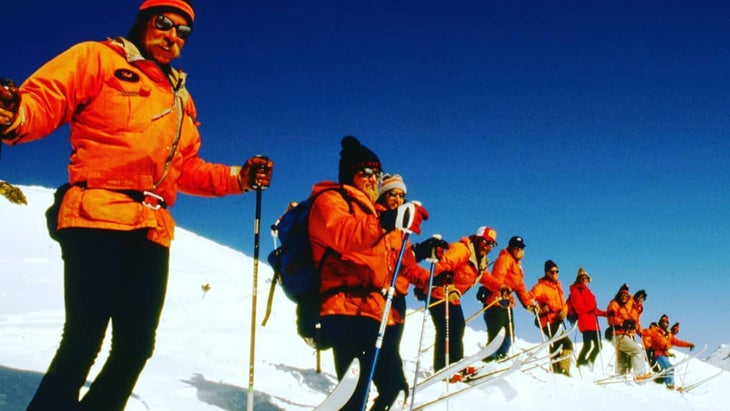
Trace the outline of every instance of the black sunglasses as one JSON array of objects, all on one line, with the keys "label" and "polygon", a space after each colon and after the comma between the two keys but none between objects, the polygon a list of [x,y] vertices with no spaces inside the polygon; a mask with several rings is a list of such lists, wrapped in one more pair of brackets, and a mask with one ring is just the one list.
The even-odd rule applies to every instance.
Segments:
[{"label": "black sunglasses", "polygon": [[403,193],[391,191],[390,191],[388,192],[387,193],[388,197],[394,198],[395,197],[402,198],[400,199],[405,199],[407,194]]},{"label": "black sunglasses", "polygon": [[163,31],[168,31],[175,27],[177,36],[181,39],[185,40],[191,35],[192,31],[192,27],[184,24],[176,25],[174,23],[171,19],[164,15],[157,15],[154,22],[156,29]]}]

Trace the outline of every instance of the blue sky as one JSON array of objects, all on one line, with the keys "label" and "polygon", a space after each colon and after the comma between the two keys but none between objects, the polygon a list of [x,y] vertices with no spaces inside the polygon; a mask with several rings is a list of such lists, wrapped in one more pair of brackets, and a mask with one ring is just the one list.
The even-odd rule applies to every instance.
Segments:
[{"label": "blue sky", "polygon": [[[592,288],[605,307],[623,282],[649,293],[643,323],[647,324],[665,313],[682,324],[681,338],[713,346],[730,340],[728,293],[730,258],[728,142],[730,97],[726,72],[730,62],[730,17],[722,3],[613,2],[598,6],[566,1],[537,6],[534,2],[477,2],[337,1],[327,2],[198,0],[195,30],[176,65],[189,73],[188,87],[197,105],[203,138],[202,156],[210,161],[235,164],[254,154],[266,154],[276,161],[273,185],[263,194],[262,257],[274,246],[267,229],[290,201],[304,198],[317,181],[336,178],[341,136],[353,134],[380,156],[386,171],[404,175],[411,199],[420,200],[432,215],[423,225],[424,236],[440,232],[449,242],[474,232],[482,224],[496,228],[501,246],[513,235],[522,235],[527,245],[524,265],[528,287],[541,276],[546,258],[558,262],[566,291],[580,265],[593,276]],[[1,75],[22,81],[44,62],[76,42],[126,34],[133,20],[137,4],[72,1],[52,4],[33,0],[4,5],[0,34],[4,39]],[[218,199],[181,197],[172,212],[181,226],[247,253],[253,252],[254,195]],[[55,186],[64,182],[69,147],[66,127],[43,141],[2,150],[0,177],[13,183]],[[526,313],[520,310],[516,332],[527,338],[538,335]],[[467,314],[478,309],[473,290],[463,297]]]}]

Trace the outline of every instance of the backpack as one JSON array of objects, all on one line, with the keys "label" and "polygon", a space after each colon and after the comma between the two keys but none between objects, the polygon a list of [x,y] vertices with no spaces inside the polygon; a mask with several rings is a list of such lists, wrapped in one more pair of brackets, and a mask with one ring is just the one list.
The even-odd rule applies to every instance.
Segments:
[{"label": "backpack", "polygon": [[578,319],[578,315],[573,306],[570,295],[566,301],[567,307],[567,313],[566,318],[572,326],[576,323]]},{"label": "backpack", "polygon": [[325,189],[301,202],[283,214],[280,219],[271,229],[276,231],[281,245],[270,253],[267,259],[274,271],[274,276],[269,296],[269,306],[267,310],[267,319],[275,285],[279,284],[287,297],[296,304],[297,328],[298,333],[311,347],[319,349],[330,348],[321,344],[319,332],[321,327],[320,320],[320,296],[319,292],[320,280],[320,270],[327,257],[334,252],[331,248],[326,249],[319,264],[316,268],[313,260],[308,226],[310,209],[317,197],[326,191],[337,190],[347,201],[352,213],[351,198],[342,187],[337,187]]}]

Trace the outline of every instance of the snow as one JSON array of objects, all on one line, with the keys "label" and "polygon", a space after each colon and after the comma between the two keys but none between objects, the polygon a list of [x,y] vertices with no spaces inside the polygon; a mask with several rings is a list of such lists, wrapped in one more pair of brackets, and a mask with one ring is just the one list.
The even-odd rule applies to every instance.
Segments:
[{"label": "snow", "polygon": [[[142,374],[126,409],[130,411],[196,410],[242,410],[246,407],[249,375],[253,261],[251,257],[179,228],[172,248],[170,281],[154,354]],[[43,213],[52,200],[52,190],[43,187],[22,186],[30,205],[19,206],[0,199],[0,282],[0,411],[23,411],[57,348],[63,321],[62,265],[58,245],[47,237]],[[730,392],[722,389],[730,384],[730,372],[726,371],[698,389],[682,394],[652,383],[641,385],[622,383],[600,386],[593,381],[613,372],[613,349],[606,345],[593,371],[572,369],[572,378],[553,375],[540,368],[512,374],[499,384],[490,384],[449,402],[450,411],[496,407],[502,411],[583,409],[600,410],[644,410],[648,407],[678,410],[723,410],[730,399]],[[278,289],[270,321],[266,327],[261,327],[272,271],[262,260],[258,270],[259,277],[254,381],[256,410],[306,410],[320,402],[336,383],[331,352],[322,352],[320,373],[316,373],[316,354],[295,334],[294,307]],[[705,362],[694,358],[676,371],[677,384],[689,383],[728,368],[728,345],[724,344]],[[407,378],[412,382],[422,313],[409,316],[402,346]],[[465,353],[473,352],[483,343],[484,334],[468,328],[465,338]],[[426,401],[446,391],[445,384],[437,384],[417,395],[417,402]],[[540,341],[538,329],[516,330],[530,339],[517,341],[517,347],[526,347]],[[109,346],[105,344],[89,377],[90,382],[104,362]],[[422,357],[421,368],[430,371],[431,356],[430,351]],[[426,341],[433,341],[433,332],[429,321],[426,331]],[[687,350],[676,350],[675,362],[683,358]],[[580,336],[572,335],[577,340],[576,351],[580,348]],[[210,291],[203,292],[203,284],[210,284]],[[263,232],[262,241],[268,239],[268,232]],[[430,409],[447,409],[445,405]]]}]

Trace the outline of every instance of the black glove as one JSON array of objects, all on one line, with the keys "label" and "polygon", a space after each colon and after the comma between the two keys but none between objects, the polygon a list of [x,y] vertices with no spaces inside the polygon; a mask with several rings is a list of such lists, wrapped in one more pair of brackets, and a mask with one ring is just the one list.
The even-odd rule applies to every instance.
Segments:
[{"label": "black glove", "polygon": [[432,237],[420,243],[416,243],[412,245],[412,249],[415,255],[416,260],[420,262],[432,256],[439,258],[443,253],[443,249],[448,248],[449,243],[442,239],[434,237]]},{"label": "black glove", "polygon": [[414,295],[418,301],[425,301],[427,296],[425,292],[422,289],[418,288],[414,288]]},{"label": "black glove", "polygon": [[454,273],[449,271],[445,271],[436,275],[433,280],[433,285],[436,286],[441,286],[451,284],[453,284]]},{"label": "black glove", "polygon": [[695,346],[694,344],[690,344],[689,346],[689,350],[692,351],[694,350]]},{"label": "black glove", "polygon": [[484,286],[480,286],[478,290],[476,295],[476,299],[484,304],[486,304],[486,300],[489,293],[488,289]]}]

